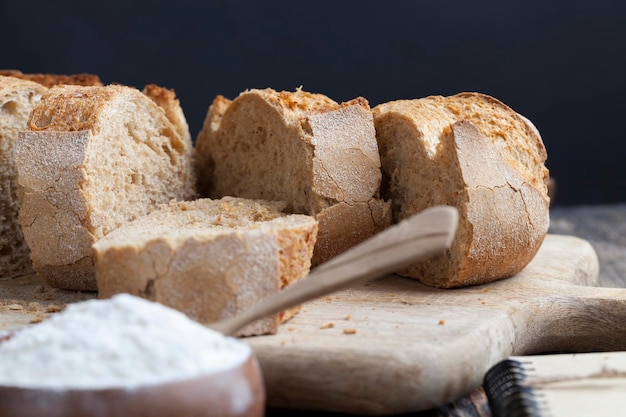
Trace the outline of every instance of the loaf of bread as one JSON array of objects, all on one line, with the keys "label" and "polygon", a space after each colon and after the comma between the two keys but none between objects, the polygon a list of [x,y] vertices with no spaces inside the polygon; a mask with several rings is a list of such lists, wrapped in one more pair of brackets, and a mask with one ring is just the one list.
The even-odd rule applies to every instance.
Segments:
[{"label": "loaf of bread", "polygon": [[379,189],[381,177],[380,162],[370,106],[365,99],[359,98],[340,104],[323,95],[309,93],[299,89],[294,92],[252,89],[244,92],[232,101],[218,96],[211,105],[196,144],[196,162],[199,190],[203,196],[218,198],[229,195],[247,198],[286,201],[288,212],[314,215],[319,223],[319,232],[313,258],[313,265],[320,264],[380,231],[391,223],[390,205],[379,198]]},{"label": "loaf of bread", "polygon": [[398,221],[433,205],[445,204],[454,206],[459,210],[460,218],[456,237],[452,247],[446,254],[416,263],[400,274],[415,278],[435,287],[455,287],[483,283],[510,276],[524,268],[536,254],[547,232],[549,223],[549,199],[547,193],[548,171],[544,164],[547,154],[538,131],[529,121],[495,98],[477,93],[462,93],[448,97],[434,96],[421,99],[396,101],[382,104],[373,109],[383,173],[383,196],[392,199],[394,220]]},{"label": "loaf of bread", "polygon": [[195,181],[192,159],[192,145],[186,122],[174,94],[153,86],[144,93],[133,88],[117,85],[92,87],[78,86],[61,86],[50,88],[34,108],[28,123],[29,130],[21,133],[15,148],[15,155],[18,174],[20,205],[19,220],[29,247],[34,268],[51,286],[79,290],[93,290],[97,288],[91,247],[93,243],[121,225],[153,210],[159,205],[173,199],[184,200],[195,196]]},{"label": "loaf of bread", "polygon": [[[115,230],[94,244],[99,297],[110,297],[118,293],[128,293],[158,302],[184,312],[190,317],[203,323],[209,323],[238,313],[248,308],[258,300],[278,291],[308,273],[317,231],[317,223],[313,217],[304,215],[286,215],[281,212],[283,203],[225,197],[219,200],[203,199],[187,202],[170,203]],[[256,335],[276,332],[279,324],[291,316],[295,309],[256,322],[243,329],[238,335]]]}]

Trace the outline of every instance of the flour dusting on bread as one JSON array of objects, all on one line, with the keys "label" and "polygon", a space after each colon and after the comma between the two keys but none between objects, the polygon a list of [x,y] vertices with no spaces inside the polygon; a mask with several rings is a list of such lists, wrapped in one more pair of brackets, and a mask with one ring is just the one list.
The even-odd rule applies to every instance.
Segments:
[{"label": "flour dusting on bread", "polygon": [[[21,195],[20,220],[35,269],[51,286],[81,290],[95,290],[96,286],[91,247],[93,243],[124,223],[153,210],[159,204],[174,200],[191,199],[195,194],[195,176],[192,163],[192,145],[181,110],[177,118],[166,116],[173,110],[162,108],[152,99],[134,88],[116,85],[87,87],[66,85],[51,88],[43,95],[40,103],[33,109],[29,122],[29,130],[22,133],[15,151]],[[172,106],[179,105],[170,97]]]},{"label": "flour dusting on bread", "polygon": [[546,151],[537,129],[526,119],[493,97],[476,93],[463,93],[449,97],[435,96],[412,100],[400,100],[382,104],[373,109],[383,172],[383,197],[391,199],[395,222],[434,205],[452,205],[459,210],[460,220],[454,244],[448,253],[419,262],[399,273],[438,287],[454,287],[483,283],[510,276],[524,268],[536,254],[547,232],[549,223],[547,186],[548,171],[545,165]]}]

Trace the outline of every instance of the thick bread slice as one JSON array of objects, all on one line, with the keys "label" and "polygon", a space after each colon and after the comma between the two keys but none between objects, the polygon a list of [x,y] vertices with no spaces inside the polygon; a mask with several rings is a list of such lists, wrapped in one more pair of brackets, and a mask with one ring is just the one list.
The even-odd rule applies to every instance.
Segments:
[{"label": "thick bread slice", "polygon": [[440,287],[456,287],[488,282],[513,275],[525,267],[535,255],[547,232],[549,223],[547,186],[548,172],[544,164],[546,151],[538,131],[530,122],[496,99],[479,93],[464,93],[449,97],[429,97],[421,99],[396,101],[376,106],[374,114],[383,172],[383,194],[393,200],[394,221],[398,221],[433,205],[446,204],[458,207],[460,216],[459,227],[452,248],[448,253],[413,265],[399,274],[419,279],[429,285]]},{"label": "thick bread slice", "polygon": [[388,226],[391,220],[390,205],[378,198],[381,177],[380,162],[371,112],[367,101],[361,98],[340,104],[323,95],[309,93],[299,89],[294,92],[254,89],[241,93],[233,102],[218,96],[210,107],[202,130],[197,139],[196,158],[200,192],[205,196],[216,198],[228,195],[250,198],[285,201],[289,212],[313,215],[319,222],[319,231],[313,259],[314,266],[344,251]]},{"label": "thick bread slice", "polygon": [[101,85],[98,76],[88,74],[66,75],[38,74],[24,74],[18,71],[10,70],[1,70],[0,75],[0,215],[1,219],[0,238],[0,277],[6,278],[33,272],[29,249],[24,239],[22,230],[18,222],[19,203],[17,196],[17,172],[14,156],[14,145],[17,140],[19,132],[27,129],[27,123],[32,109],[46,91],[48,87],[59,83],[89,85]]},{"label": "thick bread slice", "polygon": [[[200,199],[195,201],[172,203],[119,228],[94,244],[99,293],[102,298],[124,292],[159,302],[184,312],[194,319],[206,323],[229,317],[248,308],[258,300],[278,291],[308,273],[317,231],[317,223],[312,216],[298,215],[285,215],[280,211],[285,204],[226,197],[220,200]],[[239,335],[256,335],[276,332],[280,323],[290,317],[295,310],[257,321],[244,329]]]},{"label": "thick bread slice", "polygon": [[5,278],[32,272],[32,264],[30,258],[30,252],[23,236],[22,230],[18,222],[19,205],[17,195],[17,170],[14,157],[14,148],[17,141],[19,132],[26,129],[28,120],[33,107],[39,102],[41,96],[48,89],[38,83],[0,75],[0,219],[0,277]]},{"label": "thick bread slice", "polygon": [[51,88],[33,110],[29,123],[30,130],[22,133],[15,149],[21,198],[20,220],[35,269],[51,286],[80,290],[95,290],[96,286],[91,247],[93,243],[124,223],[149,212],[172,199],[184,200],[195,196],[195,180],[192,161],[192,147],[189,134],[181,134],[186,126],[178,117],[174,118],[147,96],[134,88],[113,85],[102,87],[64,86]]},{"label": "thick bread slice", "polygon": [[67,75],[63,74],[49,74],[45,73],[29,74],[25,74],[18,70],[0,70],[0,76],[8,76],[36,82],[47,87],[64,84],[90,86],[102,86],[102,83],[97,75],[84,73]]}]

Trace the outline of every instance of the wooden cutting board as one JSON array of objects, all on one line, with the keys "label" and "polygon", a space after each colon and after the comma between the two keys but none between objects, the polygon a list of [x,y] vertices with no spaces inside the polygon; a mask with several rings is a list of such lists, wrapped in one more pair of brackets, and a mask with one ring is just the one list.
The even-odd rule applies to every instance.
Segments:
[{"label": "wooden cutting board", "polygon": [[509,356],[544,352],[569,351],[626,350],[626,289],[592,288],[598,277],[598,260],[589,242],[569,236],[549,235],[533,262],[517,276],[491,284],[455,290],[440,290],[427,287],[415,281],[393,276],[336,293],[307,304],[295,318],[283,325],[277,335],[247,339],[260,360],[266,381],[269,405],[277,407],[369,414],[405,413],[437,407],[461,397],[480,385],[487,370],[493,365]]},{"label": "wooden cutting board", "polygon": [[[306,304],[298,315],[282,326],[276,335],[245,339],[254,349],[262,365],[270,406],[367,414],[393,414],[428,409],[453,401],[481,384],[484,374],[492,365],[511,355],[561,351],[626,350],[626,289],[592,288],[598,277],[598,260],[589,242],[569,236],[549,235],[536,258],[523,272],[514,277],[491,284],[455,290],[440,290],[427,287],[414,280],[391,276],[330,295]],[[49,289],[34,276],[0,281],[0,331],[28,325],[54,313],[65,303],[93,298],[95,294]]]}]

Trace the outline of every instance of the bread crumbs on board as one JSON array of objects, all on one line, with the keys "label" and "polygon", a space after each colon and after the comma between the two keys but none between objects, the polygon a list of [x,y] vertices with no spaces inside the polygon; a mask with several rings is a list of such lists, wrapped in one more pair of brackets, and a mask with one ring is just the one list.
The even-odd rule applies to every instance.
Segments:
[{"label": "bread crumbs on board", "polygon": [[320,327],[320,329],[327,329],[334,328],[334,326],[335,326],[333,322],[329,322],[329,323],[322,324]]},{"label": "bread crumbs on board", "polygon": [[27,310],[33,312],[39,312],[43,310],[42,305],[36,302],[30,302],[28,305]]},{"label": "bread crumbs on board", "polygon": [[2,324],[2,327],[6,326],[13,327],[18,323],[36,324],[42,322],[51,314],[59,312],[68,304],[95,298],[97,296],[95,292],[66,291],[53,288],[44,283],[39,277],[32,274],[5,280],[0,276],[0,312],[7,312],[7,324]]},{"label": "bread crumbs on board", "polygon": [[354,328],[347,328],[343,330],[343,333],[348,335],[352,335],[357,333],[357,330]]},{"label": "bread crumbs on board", "polygon": [[39,323],[43,321],[44,320],[44,316],[43,313],[39,312],[36,315],[31,318],[30,323],[33,324]]},{"label": "bread crumbs on board", "polygon": [[446,321],[444,319],[440,319],[438,323],[438,325],[440,325],[441,326],[446,324]]}]

